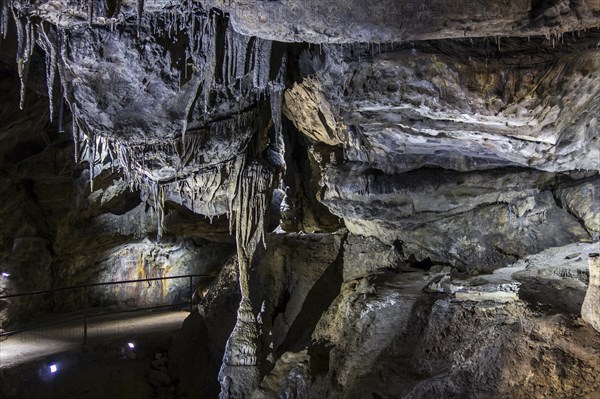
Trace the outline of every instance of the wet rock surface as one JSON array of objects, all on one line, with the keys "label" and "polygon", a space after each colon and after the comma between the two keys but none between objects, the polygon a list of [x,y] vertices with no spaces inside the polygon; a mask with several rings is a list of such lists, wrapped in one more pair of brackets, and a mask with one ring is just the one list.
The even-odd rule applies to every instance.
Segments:
[{"label": "wet rock surface", "polygon": [[[0,16],[0,290],[0,295],[103,281],[205,274],[194,282],[166,280],[124,287],[89,290],[86,300],[93,308],[115,307],[119,309],[193,301],[193,309],[167,354],[149,357],[131,376],[145,375],[136,395],[161,398],[394,398],[469,397],[475,398],[592,397],[600,391],[597,266],[594,262],[600,231],[600,147],[598,117],[600,110],[600,7],[596,1],[423,1],[219,1],[2,1]],[[80,308],[81,294],[52,295],[0,301],[0,331],[23,327],[44,315]],[[9,381],[0,380],[0,393],[10,398]],[[93,397],[94,392],[77,391],[81,397]],[[120,393],[134,398],[129,386]]]},{"label": "wet rock surface", "polygon": [[[545,251],[489,274],[466,275],[454,270],[442,271],[438,266],[429,271],[394,272],[385,267],[373,272],[367,264],[363,276],[347,281],[338,280],[339,294],[330,302],[313,288],[304,299],[305,304],[323,303],[327,308],[311,328],[310,339],[298,346],[274,346],[276,362],[270,363],[259,386],[251,395],[256,398],[288,397],[391,397],[426,398],[436,395],[444,397],[529,397],[537,395],[558,396],[593,396],[600,383],[596,375],[598,368],[599,335],[578,316],[587,286],[587,254],[598,250],[597,244],[575,244]],[[206,353],[184,337],[195,329],[187,325],[176,343],[200,354]],[[277,323],[265,323],[264,338],[286,333]],[[215,292],[228,292],[216,284],[210,290],[204,306],[209,306]],[[292,269],[292,275],[305,275],[303,269]],[[303,292],[291,291],[292,300]],[[361,240],[357,237],[348,237],[355,243]],[[569,290],[578,294],[567,298]],[[344,250],[344,258],[353,252]],[[263,263],[263,270],[272,268]],[[453,289],[439,289],[442,285]],[[232,320],[235,309],[230,309]],[[441,277],[446,284],[439,284]]]}]

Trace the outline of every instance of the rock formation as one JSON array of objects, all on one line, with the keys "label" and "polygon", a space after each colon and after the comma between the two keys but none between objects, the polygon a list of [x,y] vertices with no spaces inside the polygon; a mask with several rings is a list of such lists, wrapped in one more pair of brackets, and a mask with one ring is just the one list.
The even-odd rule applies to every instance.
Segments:
[{"label": "rock formation", "polygon": [[[596,0],[474,1],[392,1],[136,0],[1,0],[0,27],[0,271],[10,276],[0,280],[0,294],[101,281],[201,273],[215,276],[185,324],[171,351],[169,376],[178,395],[213,398],[289,398],[582,397],[600,391],[600,336],[579,319],[579,315],[598,330],[598,271],[590,254],[597,253],[600,234],[600,4]],[[115,290],[93,290],[87,298],[93,306],[178,303],[192,296],[186,281]],[[68,295],[0,302],[0,329],[24,326],[38,315],[76,309],[81,298]]]},{"label": "rock formation", "polygon": [[589,255],[589,280],[588,287],[582,307],[581,313],[583,320],[591,324],[596,330],[600,332],[600,292],[599,288],[600,284],[600,258],[597,252]]}]

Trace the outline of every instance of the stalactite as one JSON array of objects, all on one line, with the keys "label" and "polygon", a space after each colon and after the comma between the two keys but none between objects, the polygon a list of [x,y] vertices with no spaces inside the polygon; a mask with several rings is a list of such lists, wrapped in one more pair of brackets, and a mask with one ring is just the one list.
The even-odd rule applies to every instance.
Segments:
[{"label": "stalactite", "polygon": [[254,55],[254,61],[253,82],[254,88],[261,92],[265,90],[269,81],[270,65],[272,42],[267,40],[261,40],[257,38],[255,42]]},{"label": "stalactite", "polygon": [[287,69],[287,56],[284,54],[280,68],[275,80],[270,83],[270,94],[269,96],[270,100],[271,112],[275,135],[272,145],[273,150],[283,158],[284,154],[284,146],[282,130],[282,117],[283,97],[283,93],[285,89],[285,76]]},{"label": "stalactite", "polygon": [[247,72],[246,69],[246,53],[251,39],[245,36],[238,35],[238,39],[234,42],[236,47],[235,51],[236,63],[236,79],[242,79]]},{"label": "stalactite", "polygon": [[157,240],[159,241],[162,239],[164,231],[164,221],[165,217],[164,204],[164,187],[158,183],[154,183],[153,188],[155,209],[157,213]]},{"label": "stalactite", "polygon": [[61,85],[63,89],[63,94],[65,94],[65,100],[67,100],[66,95],[67,86],[66,83],[64,69],[64,63],[67,58],[67,50],[68,44],[66,34],[61,28],[58,32],[58,43],[57,43],[59,58],[63,61],[59,64],[57,60],[57,68],[59,72],[59,76]]},{"label": "stalactite", "polygon": [[196,19],[195,15],[191,13],[191,9],[190,11],[190,22],[188,26],[187,32],[188,38],[188,49],[190,53],[190,55],[195,53],[196,51],[196,44],[195,31]]},{"label": "stalactite", "polygon": [[245,154],[239,154],[227,167],[226,173],[229,175],[229,180],[227,190],[228,197],[229,221],[229,233],[233,234],[235,222],[233,215],[236,197],[238,182],[243,168],[245,164]]},{"label": "stalactite", "polygon": [[[79,162],[80,160],[80,156],[79,152],[80,150],[79,146],[80,142],[80,135],[74,112],[72,112],[72,135],[74,146],[74,156],[75,162]],[[65,101],[63,100],[61,99],[61,101]]]},{"label": "stalactite", "polygon": [[23,109],[25,97],[26,77],[27,74],[28,60],[29,59],[27,50],[28,44],[26,36],[26,30],[23,25],[23,21],[18,17],[14,8],[11,8],[17,34],[17,68],[20,84],[20,104],[19,102],[20,109]]},{"label": "stalactite", "polygon": [[216,67],[216,17],[214,12],[205,26],[206,31],[204,33],[202,41],[201,51],[205,58],[202,70],[203,74],[202,76],[204,81],[203,85],[205,114],[207,113],[209,104],[210,94],[214,86]]},{"label": "stalactite", "polygon": [[95,143],[93,143],[91,138],[87,138],[88,154],[88,161],[89,173],[90,191],[93,192],[94,190],[93,185],[94,181],[94,177],[95,155],[96,157],[95,150]]},{"label": "stalactite", "polygon": [[0,35],[1,33],[3,39],[6,39],[6,37],[8,30],[9,8],[12,9],[12,0],[2,0],[2,8],[0,16]]},{"label": "stalactite", "polygon": [[226,87],[230,86],[231,74],[232,76],[231,69],[231,62],[233,49],[232,38],[228,29],[225,34],[224,47],[223,49],[224,53],[224,58],[221,66],[222,84]]},{"label": "stalactite", "polygon": [[[42,22],[39,27],[40,35],[40,40],[42,47],[46,54],[45,66],[46,68],[46,76],[47,90],[49,102],[49,109],[50,121],[53,121],[53,89],[57,67],[57,51],[55,46],[49,38],[45,30]],[[61,118],[58,124],[62,126],[62,103],[61,101],[59,118]],[[61,129],[59,125],[59,132]]]},{"label": "stalactite", "polygon": [[27,46],[28,56],[30,59],[33,54],[35,48],[36,40],[36,25],[32,22],[30,18],[28,16],[27,21],[28,37]]}]

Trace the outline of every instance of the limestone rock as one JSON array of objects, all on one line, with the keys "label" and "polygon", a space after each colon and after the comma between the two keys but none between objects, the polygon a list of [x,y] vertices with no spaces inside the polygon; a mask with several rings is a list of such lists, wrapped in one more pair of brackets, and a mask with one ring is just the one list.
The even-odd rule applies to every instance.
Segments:
[{"label": "limestone rock", "polygon": [[[336,46],[327,46],[321,58],[310,52],[303,53],[304,74],[318,78],[321,90],[333,110],[339,110],[348,135],[347,160],[365,163],[390,175],[428,166],[463,171],[484,170],[506,166],[528,167],[546,171],[565,171],[575,169],[597,170],[600,150],[593,134],[597,127],[598,65],[599,59],[596,51],[564,48],[565,56],[548,57],[541,52],[544,47],[512,38],[506,44],[511,51],[498,50],[494,55],[494,68],[489,68],[487,55],[475,49],[485,47],[485,43],[452,42],[416,45],[411,49],[403,48],[378,55],[365,46],[352,49]],[[512,70],[511,66],[528,49],[536,54],[536,61],[545,68]],[[575,95],[575,87],[587,87],[586,93],[582,98]],[[570,102],[570,108],[560,107],[560,101]],[[507,68],[513,71],[509,74],[501,73]],[[464,56],[441,55],[440,52]]]},{"label": "limestone rock", "polygon": [[[599,223],[600,7],[597,0],[461,1],[258,0],[140,1],[0,0],[0,265],[11,277],[0,279],[0,294],[110,280],[206,273],[217,276],[201,283],[203,292],[166,359],[157,359],[148,365],[156,396],[294,398],[590,397],[600,391],[600,340],[598,330],[598,270],[587,266],[588,254],[598,252]],[[89,291],[89,304],[128,306],[173,303],[190,299],[189,282],[165,282]],[[0,331],[41,314],[78,308],[80,295],[0,302]]]},{"label": "limestone rock", "polygon": [[583,222],[586,227],[596,238],[600,237],[600,177],[582,182],[578,184],[575,182],[560,188],[557,191],[557,195],[560,200],[567,208],[571,213],[575,215]]},{"label": "limestone rock", "polygon": [[598,253],[594,253],[589,255],[588,261],[589,265],[589,282],[587,292],[582,306],[581,313],[583,319],[594,327],[600,333],[600,257]]},{"label": "limestone rock", "polygon": [[251,399],[268,399],[276,397],[295,398],[300,398],[304,397],[307,390],[307,383],[310,379],[310,357],[306,350],[296,353],[286,352],[279,358],[272,371],[262,381],[260,387],[252,393]]},{"label": "limestone rock", "polygon": [[372,237],[366,237],[350,234],[344,245],[344,282],[372,274],[378,270],[390,270],[399,269],[405,262],[400,252],[402,248],[396,248],[394,244],[390,245],[386,245]]},{"label": "limestone rock", "polygon": [[[535,308],[541,306],[551,311],[577,316],[581,315],[581,307],[585,296],[589,278],[588,262],[587,261],[588,255],[599,251],[598,243],[577,243],[561,247],[549,248],[539,253],[525,258],[514,263],[507,269],[499,269],[498,273],[504,270],[511,275],[505,275],[505,279],[509,277],[521,283],[519,293],[520,298]],[[576,252],[582,254],[574,258],[569,257]]]},{"label": "limestone rock", "polygon": [[457,291],[455,296],[458,300],[473,301],[483,301],[506,302],[512,302],[518,300],[518,291],[519,283],[509,283],[505,284],[471,287]]},{"label": "limestone rock", "polygon": [[[513,204],[493,203],[475,207],[471,210],[453,216],[430,212],[417,213],[405,218],[388,216],[381,218],[375,213],[378,209],[359,206],[355,208],[345,208],[344,212],[360,211],[364,209],[371,214],[365,217],[361,215],[360,219],[348,218],[345,224],[352,233],[374,236],[386,243],[402,242],[403,250],[406,254],[414,254],[417,259],[421,260],[429,257],[433,262],[448,263],[465,271],[474,269],[491,270],[548,247],[559,246],[589,238],[588,234],[574,217],[556,205],[551,193],[547,191],[517,200]],[[528,205],[521,207],[523,213],[519,214],[515,205],[523,202]],[[386,212],[396,212],[402,208],[386,208]]]},{"label": "limestone rock", "polygon": [[[343,42],[349,43],[362,42],[372,42],[379,43],[410,40],[435,39],[453,37],[497,35],[501,34],[522,35],[549,32],[554,25],[561,25],[568,29],[580,29],[586,26],[596,26],[598,6],[593,0],[571,3],[565,1],[540,3],[535,6],[512,0],[500,5],[493,2],[466,1],[443,5],[433,0],[421,2],[403,2],[387,1],[365,4],[356,0],[337,0],[325,3],[315,0],[300,2],[289,0],[279,2],[210,0],[206,3],[231,13],[236,29],[246,34],[282,41],[304,41],[316,43]],[[467,15],[478,15],[477,19],[471,19]]]},{"label": "limestone rock", "polygon": [[344,134],[344,126],[337,122],[330,105],[321,91],[319,82],[311,79],[305,79],[302,83],[296,84],[289,89],[285,91],[283,112],[285,116],[291,120],[299,131],[313,140],[330,145],[337,145],[343,143],[345,139]]}]

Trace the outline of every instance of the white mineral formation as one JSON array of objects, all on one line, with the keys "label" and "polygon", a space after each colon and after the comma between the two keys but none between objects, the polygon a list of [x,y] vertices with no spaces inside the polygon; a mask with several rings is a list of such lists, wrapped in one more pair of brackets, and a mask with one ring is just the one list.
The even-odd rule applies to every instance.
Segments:
[{"label": "white mineral formation", "polygon": [[258,386],[260,375],[257,360],[257,350],[258,330],[256,321],[253,316],[252,307],[250,301],[246,298],[242,298],[238,309],[236,325],[226,344],[224,357],[218,377],[221,385],[221,391],[218,399],[244,398]]},{"label": "white mineral formation", "polygon": [[273,175],[259,163],[253,163],[245,164],[245,159],[240,159],[239,163],[244,170],[237,175],[237,184],[230,185],[230,220],[231,226],[235,225],[239,272],[239,284],[242,298],[238,310],[236,324],[227,342],[221,368],[218,376],[221,387],[219,399],[234,399],[247,397],[258,385],[260,381],[260,374],[258,366],[258,349],[259,331],[250,300],[250,290],[248,269],[253,257],[254,252],[259,242],[264,240],[264,220],[273,179]]},{"label": "white mineral formation", "polygon": [[582,318],[598,331],[600,332],[600,254],[596,253],[591,253],[588,258],[589,272],[589,283],[586,295],[582,307],[581,312]]}]

